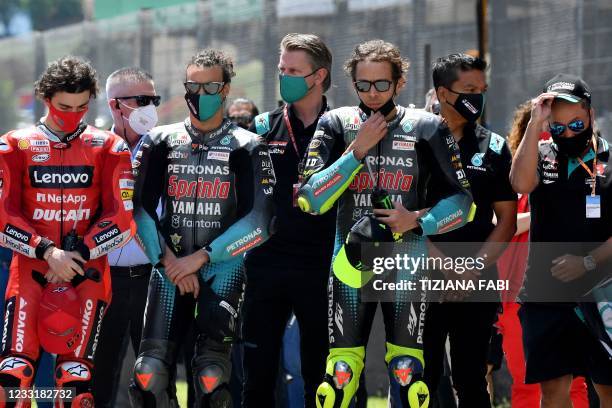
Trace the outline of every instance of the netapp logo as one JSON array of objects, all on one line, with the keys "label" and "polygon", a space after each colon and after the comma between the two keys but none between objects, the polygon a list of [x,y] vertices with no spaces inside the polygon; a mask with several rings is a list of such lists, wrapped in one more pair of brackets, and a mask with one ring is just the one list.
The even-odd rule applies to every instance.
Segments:
[{"label": "netapp logo", "polygon": [[30,180],[32,187],[47,188],[86,188],[92,186],[94,166],[29,166],[29,172]]}]

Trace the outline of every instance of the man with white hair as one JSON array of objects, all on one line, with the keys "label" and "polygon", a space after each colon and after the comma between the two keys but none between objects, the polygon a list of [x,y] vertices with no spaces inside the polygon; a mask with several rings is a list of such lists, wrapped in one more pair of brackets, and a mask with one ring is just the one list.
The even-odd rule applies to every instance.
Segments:
[{"label": "man with white hair", "polygon": [[[112,301],[107,311],[100,336],[96,358],[96,369],[94,373],[94,395],[96,407],[114,407],[120,378],[122,364],[127,348],[125,343],[129,338],[136,354],[140,343],[149,278],[152,266],[134,239],[125,246],[110,253],[108,257],[112,280]],[[157,122],[156,106],[160,104],[160,96],[156,95],[153,79],[151,75],[142,69],[135,68],[122,68],[112,73],[108,78],[106,84],[106,91],[109,107],[113,120],[112,131],[124,139],[128,144],[132,153],[132,161],[136,157],[142,135],[149,131]],[[129,327],[129,337],[124,335]]]}]

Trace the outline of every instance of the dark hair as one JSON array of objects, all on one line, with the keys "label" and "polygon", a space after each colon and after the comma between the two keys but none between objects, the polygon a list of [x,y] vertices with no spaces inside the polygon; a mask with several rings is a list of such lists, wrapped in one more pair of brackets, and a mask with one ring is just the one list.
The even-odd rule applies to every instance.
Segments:
[{"label": "dark hair", "polygon": [[116,85],[123,85],[127,83],[134,84],[138,84],[146,82],[153,82],[153,78],[150,73],[138,67],[124,67],[115,71],[109,75],[106,81],[106,89],[107,97],[109,97],[109,91]]},{"label": "dark hair", "polygon": [[34,84],[35,95],[41,99],[52,98],[57,92],[78,93],[86,91],[90,91],[90,97],[96,98],[98,91],[98,81],[96,71],[88,61],[79,57],[71,56],[66,56],[50,63],[40,77]]},{"label": "dark hair", "polygon": [[286,50],[289,51],[304,51],[309,57],[313,69],[325,68],[327,71],[327,75],[323,83],[323,91],[325,92],[330,88],[331,83],[332,56],[331,52],[324,42],[317,35],[311,34],[290,33],[284,36],[280,45],[280,51]]},{"label": "dark hair", "polygon": [[211,67],[218,66],[222,68],[223,74],[223,82],[227,83],[231,83],[231,78],[235,76],[232,59],[221,50],[211,49],[204,49],[195,54],[191,59],[186,68],[193,65],[200,67]]},{"label": "dark hair", "polygon": [[487,62],[477,57],[466,54],[451,54],[445,57],[439,58],[434,62],[432,67],[434,88],[437,90],[440,86],[450,89],[453,83],[457,81],[459,77],[459,71],[465,71],[476,70],[485,71],[487,67]]},{"label": "dark hair", "polygon": [[259,111],[256,105],[251,99],[245,98],[236,98],[229,104],[226,110],[226,114],[232,106],[237,105],[243,104],[250,105],[251,107],[251,113],[254,117],[258,115]]},{"label": "dark hair", "polygon": [[344,64],[344,71],[354,80],[356,79],[355,74],[357,64],[362,61],[387,62],[391,63],[392,73],[392,78],[396,81],[403,77],[407,73],[409,66],[409,61],[401,56],[399,48],[393,44],[382,40],[371,40],[357,45],[354,49],[350,57]]},{"label": "dark hair", "polygon": [[523,138],[529,121],[531,117],[531,111],[532,107],[531,100],[528,100],[517,107],[514,114],[510,130],[508,134],[508,143],[512,153],[514,155],[519,145]]}]

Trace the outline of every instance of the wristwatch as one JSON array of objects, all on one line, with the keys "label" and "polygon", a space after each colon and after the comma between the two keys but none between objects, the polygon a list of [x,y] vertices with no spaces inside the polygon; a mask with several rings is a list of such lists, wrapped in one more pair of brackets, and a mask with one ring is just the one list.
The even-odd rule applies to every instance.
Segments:
[{"label": "wristwatch", "polygon": [[583,258],[583,264],[586,271],[589,272],[595,270],[597,265],[595,260],[593,256],[592,255],[588,255]]}]

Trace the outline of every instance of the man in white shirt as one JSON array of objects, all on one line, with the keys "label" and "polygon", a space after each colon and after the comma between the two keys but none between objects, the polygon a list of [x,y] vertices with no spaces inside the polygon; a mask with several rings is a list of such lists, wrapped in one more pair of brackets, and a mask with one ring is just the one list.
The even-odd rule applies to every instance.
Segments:
[{"label": "man in white shirt", "polygon": [[[122,364],[127,348],[126,342],[130,339],[136,354],[140,343],[149,278],[152,266],[136,241],[132,239],[128,244],[108,254],[112,281],[112,300],[104,319],[96,354],[96,369],[94,375],[94,395],[96,407],[114,407],[120,378]],[[113,119],[113,132],[125,139],[132,153],[132,161],[137,160],[142,135],[155,126],[157,119],[156,107],[160,101],[160,97],[156,94],[153,80],[150,74],[139,68],[122,68],[109,75],[106,84],[106,92],[111,115]],[[129,329],[129,336],[124,335]]]}]

